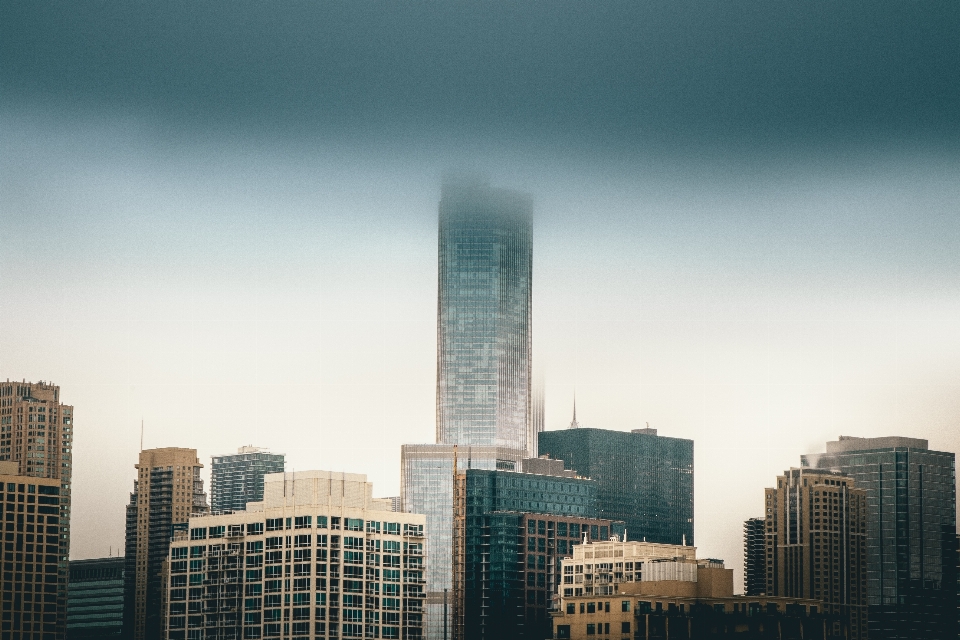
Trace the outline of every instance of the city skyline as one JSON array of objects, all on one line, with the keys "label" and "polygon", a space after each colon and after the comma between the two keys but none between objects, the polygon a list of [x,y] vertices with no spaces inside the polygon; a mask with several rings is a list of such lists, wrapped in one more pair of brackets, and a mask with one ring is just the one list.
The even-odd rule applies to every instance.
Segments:
[{"label": "city skyline", "polygon": [[368,2],[273,6],[258,1],[186,6],[162,1],[137,12],[114,0],[49,9],[14,0],[0,11],[0,301],[0,380],[53,381],[77,414],[71,550],[76,558],[102,557],[122,545],[125,511],[144,426],[143,447],[195,447],[207,482],[211,457],[247,443],[287,452],[288,468],[365,471],[382,495],[399,495],[401,443],[434,442],[436,423],[437,208],[441,177],[448,170],[483,173],[494,185],[529,193],[534,201],[533,377],[544,380],[546,429],[565,429],[576,393],[578,421],[587,427],[625,431],[647,426],[695,442],[696,541],[701,552],[739,569],[743,520],[758,515],[760,487],[839,435],[925,438],[934,451],[960,451],[960,277],[955,262],[960,243],[960,149],[956,47],[960,16],[956,6],[857,0],[781,5],[749,0],[697,8],[668,0],[605,3],[603,12],[567,3],[463,3],[372,8]]}]

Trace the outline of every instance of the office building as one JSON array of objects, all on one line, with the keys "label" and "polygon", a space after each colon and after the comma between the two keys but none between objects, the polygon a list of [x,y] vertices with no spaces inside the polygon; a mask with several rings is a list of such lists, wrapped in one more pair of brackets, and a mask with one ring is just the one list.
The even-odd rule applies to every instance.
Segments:
[{"label": "office building", "polygon": [[208,508],[200,474],[201,465],[195,449],[175,448],[160,448],[141,451],[137,466],[137,477],[126,512],[126,529],[124,579],[124,636],[133,640],[159,640],[161,633],[162,568],[168,553],[174,525],[187,523],[191,515],[207,512]]},{"label": "office building", "polygon": [[866,491],[867,597],[871,637],[895,639],[918,638],[934,639],[957,638],[957,575],[956,528],[956,482],[954,453],[930,450],[926,440],[900,437],[862,438],[841,436],[838,440],[826,443],[826,453],[801,456],[801,466],[837,470],[853,478],[857,487]]},{"label": "office building", "polygon": [[815,599],[822,601],[824,612],[838,617],[833,630],[833,634],[847,633],[850,640],[859,640],[867,637],[866,562],[866,491],[856,487],[853,479],[845,475],[817,469],[793,468],[778,477],[776,487],[765,489],[766,596],[774,596]]},{"label": "office building", "polygon": [[437,443],[505,447],[524,451],[530,458],[535,446],[531,408],[532,201],[528,196],[477,182],[448,180],[443,186],[439,208]]},{"label": "office building", "polygon": [[190,517],[189,525],[178,530],[169,550],[167,592],[164,611],[168,640],[189,640],[196,638],[226,640],[272,638],[373,638],[418,640],[423,637],[422,607],[424,596],[424,516],[393,512],[388,500],[372,498],[372,486],[364,475],[318,471],[266,475],[263,502],[246,504],[246,511]]},{"label": "office building", "polygon": [[258,502],[263,500],[263,481],[265,474],[282,473],[285,469],[285,454],[276,454],[254,446],[245,446],[238,449],[237,454],[216,456],[212,457],[211,472],[211,507],[213,511],[243,510],[248,502]]},{"label": "office building", "polygon": [[766,591],[765,518],[751,518],[744,522],[744,595],[755,596],[763,595]]},{"label": "office building", "polygon": [[60,479],[21,474],[17,462],[3,461],[0,465],[0,533],[4,545],[0,591],[2,595],[2,628],[0,639],[58,640],[63,637],[66,607],[63,599],[66,585],[59,584],[65,557],[60,555],[61,517],[60,493],[62,489]]},{"label": "office building", "polygon": [[572,477],[563,468],[562,461],[556,461],[558,475],[551,474],[545,460],[535,460],[540,473],[469,469],[459,474],[455,487],[454,564],[454,640],[477,640],[497,638],[542,639],[552,634],[548,613],[552,605],[558,584],[559,560],[572,554],[574,545],[587,540],[608,540],[613,533],[622,534],[622,524],[595,518],[595,483],[588,479]]},{"label": "office building", "polygon": [[[0,462],[7,461],[17,465],[16,475],[59,480],[59,511],[57,523],[59,527],[59,555],[62,559],[58,566],[56,624],[58,634],[64,634],[66,619],[68,564],[71,531],[70,522],[72,507],[72,489],[73,407],[60,403],[60,387],[48,382],[7,382],[0,383]],[[46,513],[45,535],[49,536],[53,522]]]},{"label": "office building", "polygon": [[67,640],[96,640],[122,637],[122,631],[124,596],[124,557],[109,557],[84,560],[75,560],[70,563],[70,573],[67,614]]},{"label": "office building", "polygon": [[565,640],[594,640],[597,636],[619,640],[709,640],[725,638],[823,640],[832,630],[832,618],[824,615],[817,600],[791,597],[750,597],[733,595],[733,572],[717,559],[697,559],[694,547],[612,541],[576,545],[572,558],[562,560],[563,591],[553,617],[553,638]]},{"label": "office building", "polygon": [[401,503],[404,512],[422,514],[426,517],[427,549],[431,562],[426,572],[426,636],[431,640],[450,637],[450,613],[452,589],[452,559],[454,462],[460,472],[468,468],[514,470],[520,467],[524,452],[500,447],[425,445],[403,445],[401,449]]},{"label": "office building", "polygon": [[545,431],[539,435],[539,454],[563,460],[567,468],[584,477],[588,477],[597,482],[597,516],[607,520],[624,521],[629,539],[671,544],[694,544],[694,515],[693,440],[658,436],[656,429],[645,428],[626,432],[587,428],[573,428],[555,431]]}]

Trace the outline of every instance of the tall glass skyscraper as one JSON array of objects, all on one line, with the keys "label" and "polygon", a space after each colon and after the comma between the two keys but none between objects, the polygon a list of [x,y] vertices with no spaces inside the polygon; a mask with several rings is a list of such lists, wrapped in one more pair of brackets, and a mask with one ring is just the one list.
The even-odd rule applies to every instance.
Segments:
[{"label": "tall glass skyscraper", "polygon": [[444,184],[439,209],[438,371],[437,382],[437,442],[445,444],[500,446],[526,451],[531,458],[535,448],[531,417],[532,203],[529,196],[475,182],[449,181]]},{"label": "tall glass skyscraper", "polygon": [[866,535],[867,591],[869,638],[895,639],[957,639],[957,573],[955,453],[929,450],[927,440],[900,437],[860,438],[841,436],[838,441],[827,442],[825,454],[809,454],[801,457],[801,466],[842,471],[854,479],[856,486],[866,491]]}]

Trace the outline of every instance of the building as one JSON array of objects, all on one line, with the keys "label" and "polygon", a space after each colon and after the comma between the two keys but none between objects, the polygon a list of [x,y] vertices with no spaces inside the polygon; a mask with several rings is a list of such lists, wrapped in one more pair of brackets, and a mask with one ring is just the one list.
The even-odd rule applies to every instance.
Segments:
[{"label": "building", "polygon": [[477,640],[494,638],[541,639],[550,636],[551,627],[548,615],[558,583],[560,560],[572,554],[574,545],[585,540],[608,540],[613,532],[622,533],[622,524],[595,518],[595,483],[588,479],[572,477],[564,471],[562,461],[551,461],[557,463],[559,473],[553,476],[546,467],[539,473],[468,469],[459,475],[455,486],[454,567],[454,640]]},{"label": "building", "polygon": [[494,188],[479,182],[447,180],[443,186],[439,208],[437,443],[504,447],[525,451],[528,458],[533,455],[535,442],[531,412],[532,200],[525,194]]},{"label": "building", "polygon": [[656,429],[645,428],[626,432],[587,428],[574,428],[555,431],[545,431],[539,435],[539,454],[564,460],[566,467],[597,482],[597,517],[610,520],[624,521],[629,539],[671,544],[694,544],[694,513],[693,440],[658,436]]},{"label": "building", "polygon": [[169,551],[164,612],[168,639],[216,638],[222,640],[273,638],[353,638],[422,639],[423,573],[427,565],[424,553],[424,516],[393,512],[388,500],[372,498],[372,486],[364,475],[318,471],[266,475],[263,503],[249,503],[245,511],[195,516],[177,533]]},{"label": "building", "polygon": [[133,640],[158,640],[161,636],[162,567],[168,553],[174,526],[187,523],[191,516],[208,510],[200,472],[201,466],[195,449],[175,448],[161,448],[141,451],[137,466],[137,477],[126,513],[126,528],[124,582],[124,636]]},{"label": "building", "polygon": [[66,585],[60,585],[63,563],[61,554],[60,495],[62,489],[60,479],[20,474],[18,463],[4,460],[0,465],[0,489],[5,489],[0,498],[0,533],[4,541],[2,572],[2,623],[0,635],[3,639],[57,640],[63,637],[66,606],[62,600]]},{"label": "building", "polygon": [[823,640],[832,631],[832,619],[824,615],[818,601],[802,598],[733,596],[733,570],[726,569],[720,560],[709,559],[697,560],[694,547],[647,543],[611,541],[576,545],[572,558],[562,560],[563,583],[558,605],[553,614],[553,638],[565,640],[594,640],[597,636],[621,640],[710,640],[723,638]]},{"label": "building", "polygon": [[762,595],[766,592],[765,518],[751,518],[744,522],[744,594],[748,596],[757,596]]},{"label": "building", "polygon": [[67,613],[67,640],[95,640],[122,637],[124,594],[124,557],[109,557],[103,558],[71,561]]},{"label": "building", "polygon": [[833,633],[840,634],[846,624],[849,640],[867,638],[866,561],[866,491],[856,487],[853,479],[845,475],[817,469],[793,468],[778,477],[776,487],[765,489],[766,596],[775,596],[816,599],[822,601],[824,612],[838,616]]},{"label": "building", "polygon": [[452,585],[453,490],[455,462],[458,470],[463,471],[468,468],[514,470],[520,467],[524,452],[500,447],[426,445],[403,445],[401,449],[401,503],[404,512],[424,514],[426,518],[427,550],[431,562],[426,572],[426,597],[425,601],[426,635],[430,640],[439,639],[452,634],[449,628]]},{"label": "building", "polygon": [[900,437],[862,438],[842,436],[836,441],[826,443],[826,453],[801,456],[801,466],[836,470],[853,478],[857,487],[866,491],[867,597],[871,636],[883,638],[957,638],[957,616],[948,612],[957,610],[957,550],[952,542],[956,535],[956,482],[954,453],[929,450],[927,440]]},{"label": "building", "polygon": [[73,407],[60,402],[59,387],[50,383],[7,382],[0,383],[0,462],[16,463],[17,469],[10,475],[59,480],[59,512],[55,523],[49,512],[44,515],[45,534],[48,538],[53,524],[59,525],[59,554],[56,606],[56,620],[56,633],[63,635],[66,623],[68,564],[71,531],[70,527],[72,478]]},{"label": "building", "polygon": [[391,505],[391,511],[398,512],[402,511],[402,501],[400,496],[391,496],[383,498],[385,500],[389,500]]},{"label": "building", "polygon": [[254,446],[245,446],[238,449],[237,454],[216,456],[212,457],[211,472],[211,507],[213,511],[243,510],[248,502],[258,502],[263,500],[263,479],[266,474],[281,473],[285,470],[285,454],[276,454]]}]

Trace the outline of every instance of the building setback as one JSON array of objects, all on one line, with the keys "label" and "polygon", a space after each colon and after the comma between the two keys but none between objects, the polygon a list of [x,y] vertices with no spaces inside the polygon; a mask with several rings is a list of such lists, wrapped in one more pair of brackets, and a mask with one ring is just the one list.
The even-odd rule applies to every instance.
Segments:
[{"label": "building setback", "polygon": [[162,566],[167,556],[174,526],[187,523],[191,515],[206,512],[208,508],[200,474],[201,465],[195,449],[173,448],[141,450],[137,466],[137,477],[126,512],[125,566],[124,573],[124,636],[133,640],[159,640],[161,633]]},{"label": "building setback", "polygon": [[955,458],[953,453],[929,450],[927,440],[900,437],[862,438],[840,436],[839,440],[826,443],[826,453],[801,456],[801,466],[837,470],[853,478],[857,487],[866,491],[867,597],[871,637],[895,640],[919,638],[934,640],[957,637],[957,605],[956,494]]},{"label": "building setback", "polygon": [[539,435],[539,454],[564,460],[565,466],[583,477],[588,477],[597,482],[597,516],[605,519],[623,521],[630,539],[670,544],[694,544],[694,517],[693,440],[659,436],[655,429],[640,429],[626,432],[586,428],[574,428],[556,431],[545,431]]},{"label": "building setback", "polygon": [[211,463],[211,507],[213,511],[243,510],[248,502],[258,502],[263,500],[263,483],[265,474],[282,473],[285,469],[285,454],[275,454],[254,446],[244,446],[239,449],[237,454],[213,456]]},{"label": "building setback", "polygon": [[866,572],[866,492],[856,487],[852,478],[829,471],[793,468],[777,478],[777,487],[765,489],[766,595],[821,600],[825,613],[838,616],[833,633],[840,634],[846,625],[849,640],[867,639]]},{"label": "building setback", "polygon": [[2,639],[56,640],[63,637],[63,623],[66,607],[61,604],[61,595],[66,589],[58,582],[62,563],[60,554],[60,481],[56,479],[19,475],[16,462],[0,462],[0,511],[3,515],[0,531],[4,544],[2,571],[2,635]]},{"label": "building setback", "polygon": [[57,580],[56,611],[46,615],[55,615],[56,632],[61,637],[65,630],[66,618],[68,569],[71,533],[70,529],[72,478],[73,407],[60,403],[59,387],[50,383],[7,382],[0,384],[0,462],[12,462],[17,468],[11,474],[59,481],[58,501],[59,507],[56,519],[49,512],[44,515],[44,531],[47,538],[58,527],[59,556]]},{"label": "building setback", "polygon": [[765,518],[751,518],[744,522],[744,594],[750,596],[757,596],[762,595],[766,592],[765,523]]},{"label": "building setback", "polygon": [[[622,524],[595,518],[595,482],[565,475],[561,461],[554,461],[559,468],[559,475],[469,469],[458,476],[455,492],[454,563],[454,640],[475,640],[506,637],[540,639],[551,635],[549,612],[557,589],[560,560],[572,554],[574,545],[586,539],[595,540],[608,539],[615,527],[622,534]],[[546,461],[536,460],[541,469]]]},{"label": "building setback", "polygon": [[82,560],[75,560],[70,563],[70,577],[68,597],[67,626],[67,640],[95,640],[103,638],[120,638],[122,633],[124,594],[124,557],[110,557],[105,558]]},{"label": "building setback", "polygon": [[372,486],[364,475],[316,471],[266,475],[263,503],[248,503],[246,511],[194,517],[178,531],[169,551],[165,613],[168,640],[203,638],[225,640],[272,638],[375,638],[416,640],[422,638],[423,574],[425,568],[423,515],[392,512],[389,500],[372,498]]}]

